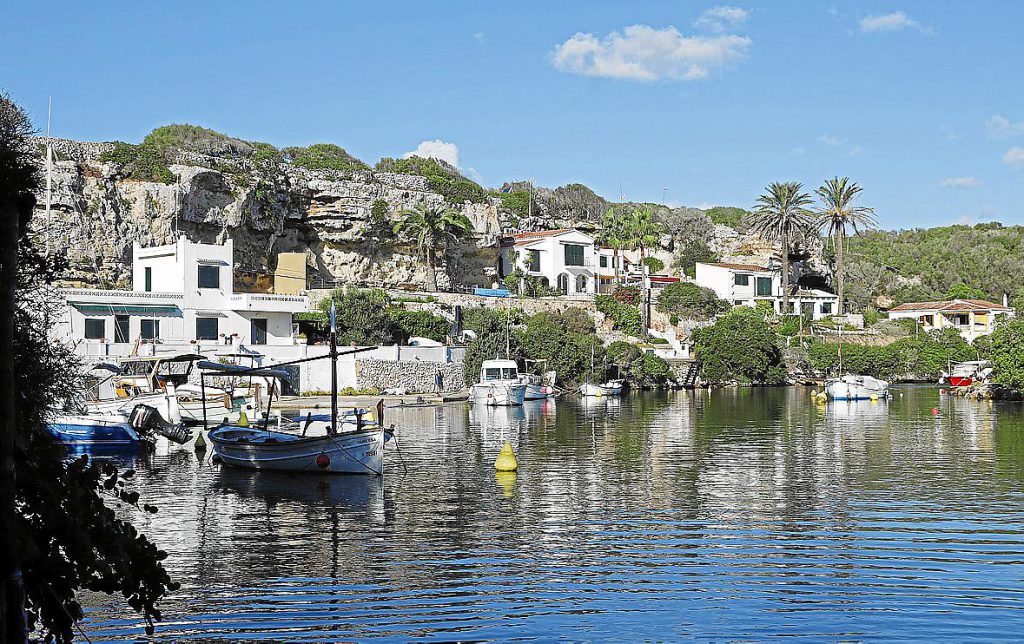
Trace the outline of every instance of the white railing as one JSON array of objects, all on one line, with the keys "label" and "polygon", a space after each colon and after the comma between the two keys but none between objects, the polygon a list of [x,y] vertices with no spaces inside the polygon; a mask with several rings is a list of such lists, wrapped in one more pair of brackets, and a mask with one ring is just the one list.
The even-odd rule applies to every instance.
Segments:
[{"label": "white railing", "polygon": [[114,299],[134,298],[139,299],[183,299],[183,293],[138,291],[106,289],[61,289],[61,293],[66,298],[74,296],[83,296]]}]

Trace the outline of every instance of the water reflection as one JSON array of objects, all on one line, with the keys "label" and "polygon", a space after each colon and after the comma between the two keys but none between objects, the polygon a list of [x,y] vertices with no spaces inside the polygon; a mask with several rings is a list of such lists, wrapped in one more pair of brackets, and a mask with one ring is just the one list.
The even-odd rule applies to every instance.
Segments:
[{"label": "water reflection", "polygon": [[[694,391],[626,396],[621,399],[536,401],[521,408],[487,408],[458,404],[389,410],[403,458],[390,451],[384,480],[355,477],[293,477],[221,469],[177,446],[163,446],[137,478],[145,499],[160,504],[160,514],[138,518],[170,554],[168,564],[185,588],[167,603],[158,639],[222,638],[336,641],[340,639],[548,639],[559,636],[592,640],[708,638],[759,639],[780,635],[822,639],[962,639],[988,636],[1024,625],[1024,538],[1019,519],[1024,499],[1024,416],[1019,405],[992,405],[939,396],[934,388],[909,387],[888,401],[816,405],[804,389]],[[94,641],[139,637],[138,621],[105,598],[94,598],[87,630]],[[517,447],[519,473],[494,473],[493,460],[506,439]]]}]

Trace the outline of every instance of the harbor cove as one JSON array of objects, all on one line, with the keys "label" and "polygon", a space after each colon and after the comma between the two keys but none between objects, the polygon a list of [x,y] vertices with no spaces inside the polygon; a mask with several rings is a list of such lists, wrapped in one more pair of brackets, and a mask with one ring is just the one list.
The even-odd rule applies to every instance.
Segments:
[{"label": "harbor cove", "polygon": [[1024,86],[1012,83],[1024,53],[1024,3],[885,0],[600,3],[356,2],[73,3],[6,2],[0,22],[0,403],[0,644],[99,642],[1019,642],[1024,631],[1024,208]]}]

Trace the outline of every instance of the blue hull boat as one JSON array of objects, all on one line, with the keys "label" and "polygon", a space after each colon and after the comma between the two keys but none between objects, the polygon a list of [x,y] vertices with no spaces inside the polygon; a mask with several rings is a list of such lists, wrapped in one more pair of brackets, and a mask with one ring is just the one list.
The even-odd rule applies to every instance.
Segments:
[{"label": "blue hull boat", "polygon": [[76,444],[122,446],[136,445],[143,439],[123,416],[66,415],[57,417],[54,421],[48,424],[49,433],[58,441],[67,444]]}]

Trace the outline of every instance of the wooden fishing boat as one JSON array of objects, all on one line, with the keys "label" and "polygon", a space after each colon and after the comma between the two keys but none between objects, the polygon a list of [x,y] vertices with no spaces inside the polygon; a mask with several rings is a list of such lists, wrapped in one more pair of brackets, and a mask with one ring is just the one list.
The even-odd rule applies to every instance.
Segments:
[{"label": "wooden fishing boat", "polygon": [[589,383],[583,384],[580,388],[580,392],[583,396],[590,397],[615,396],[621,395],[624,385],[624,381],[620,379],[614,379],[601,384]]}]

